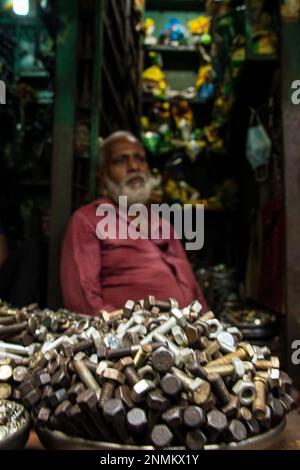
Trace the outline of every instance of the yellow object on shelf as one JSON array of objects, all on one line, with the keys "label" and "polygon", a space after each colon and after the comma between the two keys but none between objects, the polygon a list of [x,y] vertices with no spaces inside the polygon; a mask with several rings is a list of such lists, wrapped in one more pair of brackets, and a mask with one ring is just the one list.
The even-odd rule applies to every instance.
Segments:
[{"label": "yellow object on shelf", "polygon": [[201,88],[207,80],[207,79],[213,75],[213,67],[209,64],[210,65],[206,65],[199,68],[198,77],[195,85],[197,89]]},{"label": "yellow object on shelf", "polygon": [[190,30],[191,33],[195,35],[199,35],[208,34],[210,30],[211,22],[211,17],[202,15],[188,22],[188,26]]}]

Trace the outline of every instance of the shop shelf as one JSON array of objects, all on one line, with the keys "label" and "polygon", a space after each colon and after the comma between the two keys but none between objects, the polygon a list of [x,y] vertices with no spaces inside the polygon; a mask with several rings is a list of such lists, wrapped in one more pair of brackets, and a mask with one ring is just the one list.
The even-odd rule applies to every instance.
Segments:
[{"label": "shop shelf", "polygon": [[205,10],[205,0],[146,0],[146,10],[150,10],[169,11],[173,10],[176,11],[194,11],[196,12]]}]

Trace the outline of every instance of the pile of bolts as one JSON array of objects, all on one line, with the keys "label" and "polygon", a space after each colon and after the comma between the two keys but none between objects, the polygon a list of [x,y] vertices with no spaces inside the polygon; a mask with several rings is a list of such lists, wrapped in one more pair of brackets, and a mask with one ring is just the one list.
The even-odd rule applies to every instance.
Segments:
[{"label": "pile of bolts", "polygon": [[[137,446],[151,445],[157,448],[182,447],[193,450],[201,450],[208,444],[240,442],[265,432],[280,423],[295,404],[291,394],[292,382],[286,373],[280,370],[279,358],[272,356],[270,350],[243,342],[242,333],[235,327],[225,328],[211,311],[202,314],[200,302],[196,301],[180,310],[176,300],[158,301],[152,295],[138,302],[128,300],[123,309],[110,313],[103,311],[96,317],[82,317],[63,310],[58,312],[42,311],[35,305],[16,311],[3,304],[0,310],[0,386],[10,387],[10,394],[14,400],[20,400],[30,412],[36,427],[62,431],[71,437]],[[0,389],[0,398],[7,398],[8,390]]]}]

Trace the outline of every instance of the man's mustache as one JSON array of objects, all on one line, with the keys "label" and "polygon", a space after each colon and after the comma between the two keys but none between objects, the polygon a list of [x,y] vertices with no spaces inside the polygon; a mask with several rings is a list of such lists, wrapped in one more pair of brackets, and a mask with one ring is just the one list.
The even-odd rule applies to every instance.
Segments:
[{"label": "man's mustache", "polygon": [[146,175],[140,172],[134,172],[127,176],[126,176],[122,182],[122,185],[127,185],[133,179],[137,178],[137,177],[142,179],[145,184],[147,180],[148,179]]}]

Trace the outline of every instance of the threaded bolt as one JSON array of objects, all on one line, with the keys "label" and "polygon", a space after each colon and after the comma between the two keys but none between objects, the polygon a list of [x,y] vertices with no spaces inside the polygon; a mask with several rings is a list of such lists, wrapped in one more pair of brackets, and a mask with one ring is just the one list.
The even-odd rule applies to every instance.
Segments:
[{"label": "threaded bolt", "polygon": [[123,372],[126,377],[127,380],[130,387],[132,388],[141,380],[137,372],[133,367],[129,366],[127,366],[124,370]]},{"label": "threaded bolt", "polygon": [[254,381],[256,392],[256,397],[253,402],[252,410],[255,417],[259,420],[261,420],[265,418],[267,410],[266,403],[266,387],[267,383],[265,379],[261,377],[257,376],[255,378],[254,376]]},{"label": "threaded bolt", "polygon": [[230,402],[231,398],[231,396],[221,376],[217,374],[213,373],[209,374],[208,374],[207,378],[208,382],[210,382],[212,390],[215,395],[221,403],[222,405],[226,405]]},{"label": "threaded bolt", "polygon": [[[221,376],[222,377],[233,376],[236,372],[235,368],[233,364],[213,364],[211,363],[215,361],[210,362],[210,363],[203,367],[205,371],[209,374],[217,374]],[[245,373],[252,371],[252,370],[249,363],[245,362],[243,362]]]},{"label": "threaded bolt", "polygon": [[258,370],[268,370],[269,368],[274,369],[279,369],[280,367],[280,362],[278,357],[271,357],[270,360],[257,360],[255,364],[255,368]]},{"label": "threaded bolt", "polygon": [[105,381],[103,385],[99,402],[100,407],[103,408],[105,404],[109,399],[113,398],[115,386],[115,383],[116,382],[107,380],[108,381]]},{"label": "threaded bolt", "polygon": [[77,343],[71,346],[72,350],[72,354],[74,355],[79,352],[87,352],[91,354],[93,354],[95,351],[95,344],[93,340],[91,339],[89,340],[84,340]]},{"label": "threaded bolt", "polygon": [[249,358],[248,352],[246,348],[242,346],[239,346],[237,350],[233,352],[227,354],[219,358],[212,361],[207,365],[211,366],[220,365],[230,364],[233,358],[234,359],[238,359],[245,360]]}]

